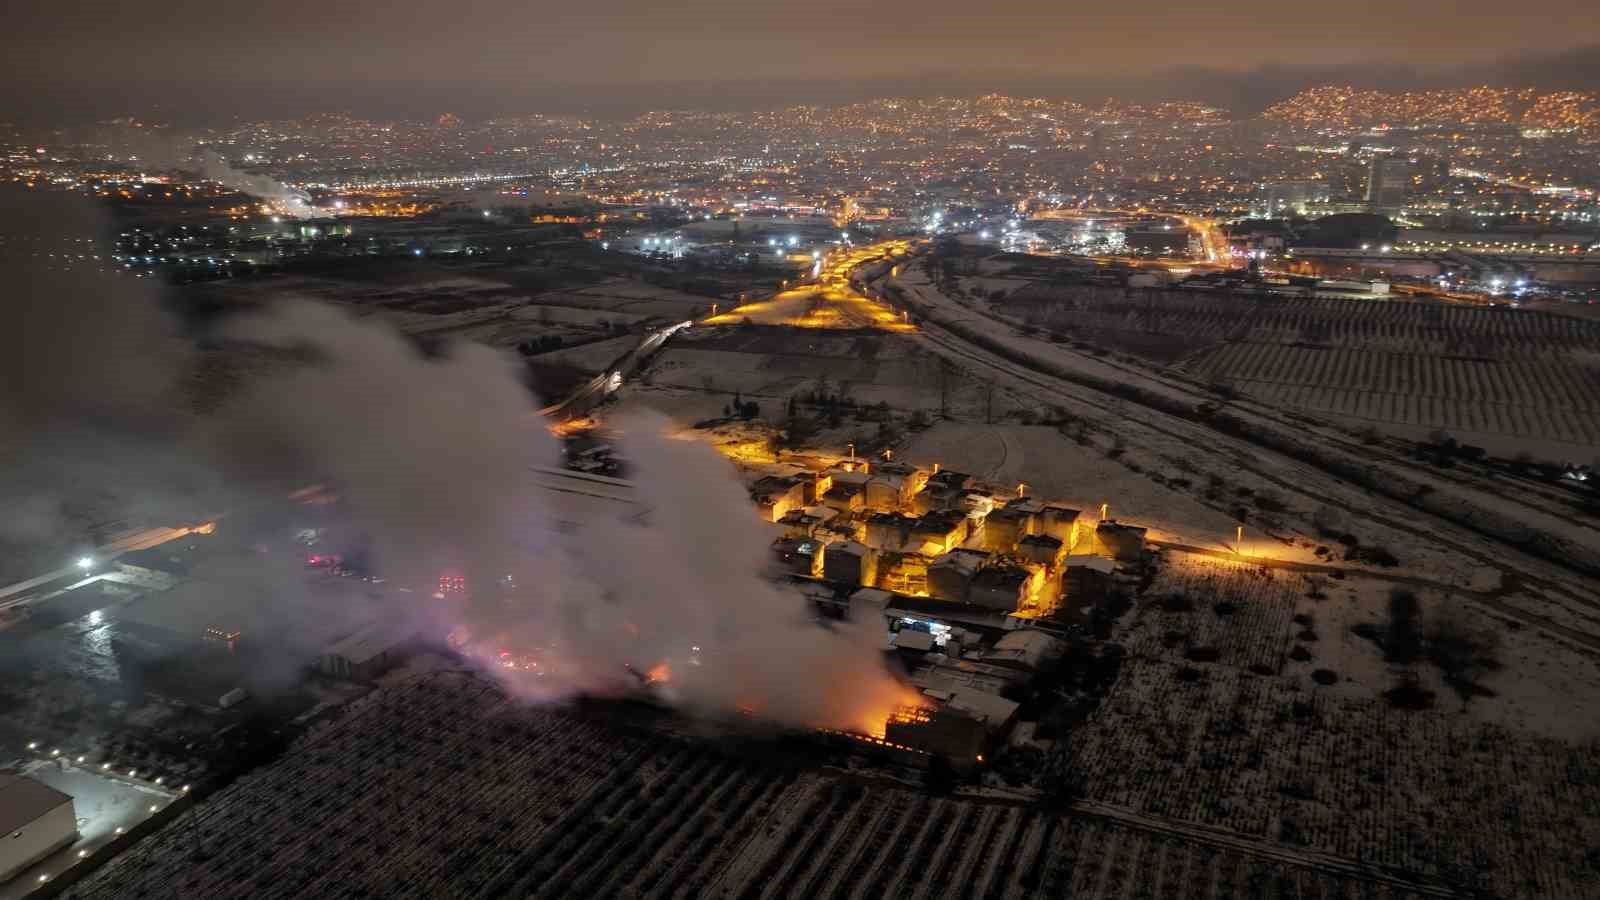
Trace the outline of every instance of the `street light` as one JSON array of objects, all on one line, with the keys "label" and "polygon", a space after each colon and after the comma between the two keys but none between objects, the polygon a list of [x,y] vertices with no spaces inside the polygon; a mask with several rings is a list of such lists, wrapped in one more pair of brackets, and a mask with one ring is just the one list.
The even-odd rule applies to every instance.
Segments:
[{"label": "street light", "polygon": [[95,562],[91,557],[83,556],[77,562],[77,566],[81,569],[85,571],[91,570]]}]

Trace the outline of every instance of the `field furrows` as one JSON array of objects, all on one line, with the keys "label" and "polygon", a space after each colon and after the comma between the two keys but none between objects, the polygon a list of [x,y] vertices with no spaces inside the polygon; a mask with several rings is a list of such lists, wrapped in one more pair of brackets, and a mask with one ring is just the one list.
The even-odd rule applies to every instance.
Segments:
[{"label": "field furrows", "polygon": [[1262,671],[1276,671],[1300,629],[1291,621],[1303,586],[1298,575],[1222,560],[1178,557],[1162,568],[1120,639],[1131,654],[1177,660],[1188,658]]},{"label": "field furrows", "polygon": [[[1176,663],[1130,659],[1106,704],[1072,738],[1074,765],[1089,776],[1090,798],[1152,815],[1211,826],[1286,846],[1302,846],[1504,895],[1526,894],[1583,896],[1600,878],[1586,855],[1600,838],[1600,746],[1574,746],[1464,719],[1447,712],[1394,710],[1380,699],[1355,698],[1220,666],[1206,666],[1197,681],[1180,678]],[[1441,820],[1465,824],[1447,831],[1436,827]],[[1341,722],[1337,730],[1323,725],[1325,717]]]},{"label": "field furrows", "polygon": [[1191,357],[1182,367],[1197,379],[1229,384],[1261,400],[1312,410],[1372,420],[1447,429],[1519,435],[1535,435],[1576,443],[1600,443],[1600,369],[1556,358],[1531,361],[1416,357],[1355,350],[1329,350],[1273,344],[1233,343]]},{"label": "field furrows", "polygon": [[[1215,666],[1200,684],[1179,685],[1166,664],[1133,659],[1099,717],[1074,734],[1074,761],[1090,775],[1091,795],[1115,806],[1084,815],[1054,813],[1005,799],[942,796],[727,751],[719,744],[609,727],[600,720],[525,707],[465,673],[445,673],[374,694],[270,768],[223,791],[123,855],[65,896],[111,900],[183,896],[272,898],[333,897],[772,897],[1036,900],[1058,897],[1382,896],[1293,855],[1301,844],[1511,893],[1534,883],[1553,895],[1581,895],[1582,848],[1594,844],[1600,762],[1594,755],[1492,731],[1463,738],[1452,716],[1400,717],[1357,704],[1338,712],[1359,726],[1335,737],[1316,725],[1318,710],[1347,700],[1312,696]],[[1165,808],[1174,816],[1259,839],[1263,849],[1120,818]],[[1427,827],[1428,815],[1485,819],[1471,846],[1442,845]],[[1134,724],[1130,703],[1156,708],[1158,727]],[[1457,871],[1485,860],[1496,867],[1476,883]],[[1398,795],[1383,786],[1391,775],[1417,792]],[[1555,821],[1554,809],[1583,810],[1576,818]],[[1304,702],[1308,714],[1282,712],[1289,702]],[[1425,752],[1406,742],[1420,726]]]}]

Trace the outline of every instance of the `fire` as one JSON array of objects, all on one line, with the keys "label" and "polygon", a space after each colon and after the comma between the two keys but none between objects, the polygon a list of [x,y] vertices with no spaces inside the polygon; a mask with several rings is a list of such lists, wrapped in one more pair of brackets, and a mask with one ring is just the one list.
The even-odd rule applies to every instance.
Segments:
[{"label": "fire", "polygon": [[647,671],[646,676],[647,683],[665,683],[671,681],[671,671],[669,663],[662,661]]},{"label": "fire", "polygon": [[849,720],[848,726],[850,730],[880,740],[884,738],[889,724],[927,723],[931,715],[932,708],[921,694],[907,686],[896,684],[894,690],[886,692],[887,696],[873,698],[874,702],[863,709]]}]

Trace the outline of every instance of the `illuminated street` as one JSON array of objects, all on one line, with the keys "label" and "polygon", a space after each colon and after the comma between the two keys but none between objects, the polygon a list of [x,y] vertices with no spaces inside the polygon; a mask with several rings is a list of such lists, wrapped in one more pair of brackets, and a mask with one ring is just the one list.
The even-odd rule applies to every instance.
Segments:
[{"label": "illuminated street", "polygon": [[769,299],[748,303],[704,320],[705,325],[736,325],[746,322],[763,325],[784,325],[801,328],[832,329],[868,328],[903,333],[915,331],[905,315],[857,292],[850,284],[852,274],[865,267],[908,259],[913,244],[906,240],[891,240],[863,246],[834,250],[819,260],[814,272],[794,287],[782,290]]}]

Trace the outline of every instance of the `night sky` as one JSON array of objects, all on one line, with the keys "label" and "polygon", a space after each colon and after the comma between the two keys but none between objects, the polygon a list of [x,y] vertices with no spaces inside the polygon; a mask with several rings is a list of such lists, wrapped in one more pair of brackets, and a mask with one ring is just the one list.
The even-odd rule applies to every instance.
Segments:
[{"label": "night sky", "polygon": [[[825,101],[876,91],[955,92],[1059,86],[1228,100],[1217,92],[1270,93],[1270,80],[1392,81],[1399,88],[1431,77],[1462,81],[1484,61],[1512,59],[1509,71],[1520,74],[1527,58],[1553,56],[1596,41],[1593,0],[1284,3],[1280,0],[1238,0],[1225,4],[1082,4],[1047,0],[899,3],[829,0],[779,3],[744,0],[545,2],[514,0],[402,3],[367,0],[179,0],[149,4],[32,2],[10,12],[0,43],[13,75],[5,112],[23,117],[114,112],[164,94],[169,114],[188,106],[198,117],[255,109],[369,107],[376,112],[480,111],[544,103],[646,106],[662,102]],[[1596,77],[1593,52],[1577,60],[1543,60],[1536,73],[1586,83]],[[1239,73],[1267,66],[1285,66],[1245,77]]]}]

